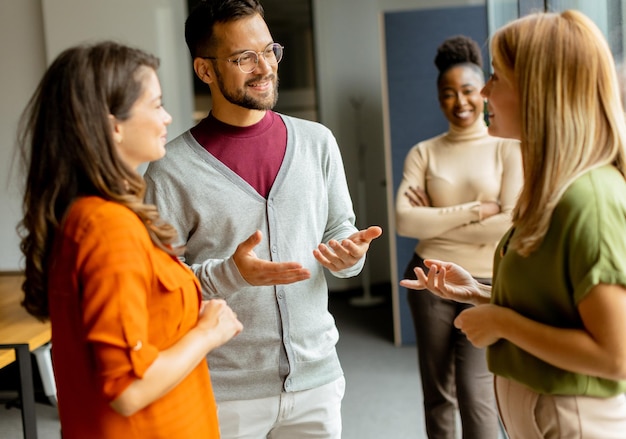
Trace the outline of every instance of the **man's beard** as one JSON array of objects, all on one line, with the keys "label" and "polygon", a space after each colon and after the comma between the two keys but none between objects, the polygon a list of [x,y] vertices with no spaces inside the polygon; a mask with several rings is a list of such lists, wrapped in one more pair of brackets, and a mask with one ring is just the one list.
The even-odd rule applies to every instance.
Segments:
[{"label": "man's beard", "polygon": [[[268,79],[272,80],[273,84],[272,90],[273,96],[267,98],[263,100],[248,95],[244,89],[237,89],[233,91],[226,89],[223,78],[218,69],[215,69],[217,86],[226,100],[233,104],[247,109],[256,110],[271,110],[276,105],[278,98],[278,77],[272,73]],[[257,77],[246,82],[246,84],[261,81],[264,77]]]}]

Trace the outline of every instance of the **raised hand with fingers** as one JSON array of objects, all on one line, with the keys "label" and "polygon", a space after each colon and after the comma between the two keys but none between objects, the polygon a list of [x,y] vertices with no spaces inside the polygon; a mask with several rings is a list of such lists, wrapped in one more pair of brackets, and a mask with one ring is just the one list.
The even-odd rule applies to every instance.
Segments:
[{"label": "raised hand with fingers", "polygon": [[473,278],[467,271],[458,265],[453,263],[430,259],[428,259],[423,262],[429,269],[428,275],[418,266],[414,270],[418,280],[403,279],[399,284],[404,287],[418,290],[427,289],[436,295],[442,298],[475,305],[488,303],[490,298],[491,287],[480,283]]},{"label": "raised hand with fingers", "polygon": [[241,275],[250,285],[259,286],[289,284],[305,280],[310,278],[310,271],[297,262],[276,262],[259,259],[253,249],[261,242],[262,237],[262,233],[257,230],[243,242],[239,244],[233,255],[234,261]]},{"label": "raised hand with fingers", "polygon": [[340,242],[336,240],[330,240],[328,245],[320,244],[317,249],[313,250],[314,256],[323,266],[332,271],[339,271],[353,266],[364,256],[369,248],[371,241],[382,235],[382,229],[378,226],[372,226],[364,230],[361,230]]}]

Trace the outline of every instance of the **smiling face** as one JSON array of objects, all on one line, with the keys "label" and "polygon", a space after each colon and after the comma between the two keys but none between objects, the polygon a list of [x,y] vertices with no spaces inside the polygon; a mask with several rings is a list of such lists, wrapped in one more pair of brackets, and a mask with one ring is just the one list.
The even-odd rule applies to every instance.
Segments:
[{"label": "smiling face", "polygon": [[236,62],[229,62],[224,59],[235,60],[242,52],[250,50],[257,52],[263,52],[269,44],[274,42],[267,26],[262,17],[258,14],[225,23],[217,23],[214,28],[215,52],[209,55],[220,59],[212,60],[205,60],[206,76],[198,75],[210,85],[213,102],[213,112],[216,117],[227,122],[234,116],[248,110],[263,111],[273,108],[277,101],[278,95],[278,65],[269,65],[261,55],[255,69],[249,73],[245,73],[240,70]]},{"label": "smiling face", "polygon": [[114,131],[113,135],[117,148],[118,153],[123,161],[135,170],[140,164],[162,158],[165,153],[165,144],[167,140],[167,126],[171,123],[172,119],[162,105],[161,87],[156,72],[150,68],[144,66],[138,74],[142,84],[142,92],[140,96],[131,108],[129,118],[125,120],[119,120],[112,116]]},{"label": "smiling face", "polygon": [[438,96],[441,109],[448,121],[453,125],[463,128],[473,125],[479,117],[482,117],[484,108],[484,102],[480,92],[484,82],[481,75],[474,69],[466,65],[460,65],[451,68],[444,73],[441,78],[438,85]]},{"label": "smiling face", "polygon": [[481,93],[488,101],[487,105],[489,120],[489,133],[494,136],[521,140],[521,117],[519,95],[512,79],[507,79],[498,68],[494,66],[494,71]]}]

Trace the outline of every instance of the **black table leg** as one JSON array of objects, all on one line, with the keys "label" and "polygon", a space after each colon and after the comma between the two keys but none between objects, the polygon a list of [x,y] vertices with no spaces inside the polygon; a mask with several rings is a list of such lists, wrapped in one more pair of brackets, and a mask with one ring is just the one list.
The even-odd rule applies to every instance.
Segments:
[{"label": "black table leg", "polygon": [[19,370],[20,380],[20,396],[22,403],[22,416],[24,439],[37,439],[36,416],[36,412],[34,392],[34,387],[32,371],[32,364],[29,346],[26,344],[22,345],[14,345]]}]

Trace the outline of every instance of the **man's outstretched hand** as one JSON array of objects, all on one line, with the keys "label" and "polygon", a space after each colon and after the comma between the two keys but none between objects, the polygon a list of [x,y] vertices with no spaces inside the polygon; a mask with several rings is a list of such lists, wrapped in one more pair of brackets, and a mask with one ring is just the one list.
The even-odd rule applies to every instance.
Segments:
[{"label": "man's outstretched hand", "polygon": [[336,240],[330,240],[328,245],[321,244],[313,252],[315,257],[323,266],[332,271],[339,271],[353,266],[366,254],[372,241],[382,235],[382,228],[378,226],[371,226],[368,228],[357,232],[340,242]]},{"label": "man's outstretched hand", "polygon": [[258,230],[244,241],[239,244],[233,255],[234,262],[243,278],[250,284],[256,286],[262,286],[288,284],[304,280],[310,278],[310,271],[302,267],[301,263],[293,262],[275,262],[259,259],[253,250],[261,241],[262,237],[262,233]]}]

